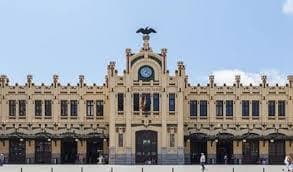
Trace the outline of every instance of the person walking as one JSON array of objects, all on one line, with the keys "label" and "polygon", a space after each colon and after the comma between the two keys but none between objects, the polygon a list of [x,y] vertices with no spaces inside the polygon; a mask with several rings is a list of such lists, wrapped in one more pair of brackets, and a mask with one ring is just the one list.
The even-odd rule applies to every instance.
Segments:
[{"label": "person walking", "polygon": [[1,167],[4,163],[5,157],[3,153],[1,153],[0,156],[0,165]]},{"label": "person walking", "polygon": [[205,170],[205,166],[206,158],[204,154],[205,153],[201,153],[200,160],[201,168],[203,172]]},{"label": "person walking", "polygon": [[293,167],[292,160],[291,156],[287,155],[288,156],[285,156],[284,162],[286,166],[288,172],[293,172]]}]

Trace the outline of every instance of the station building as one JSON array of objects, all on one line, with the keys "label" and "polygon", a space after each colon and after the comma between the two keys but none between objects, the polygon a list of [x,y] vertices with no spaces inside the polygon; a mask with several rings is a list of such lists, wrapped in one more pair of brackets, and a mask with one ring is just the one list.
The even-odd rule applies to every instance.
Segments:
[{"label": "station building", "polygon": [[28,75],[25,85],[9,85],[9,78],[5,75],[1,75],[0,82],[0,152],[5,154],[6,162],[12,164],[32,163],[37,164],[59,163],[64,164],[95,164],[100,155],[105,156],[105,163],[114,164],[198,164],[201,151],[205,153],[208,163],[215,164],[227,163],[248,164],[257,164],[261,163],[274,164],[282,163],[285,155],[293,152],[293,99],[293,76],[288,76],[288,81],[285,86],[269,85],[266,75],[261,76],[262,83],[258,85],[242,85],[240,76],[235,76],[235,83],[229,86],[224,84],[219,86],[214,83],[214,76],[209,76],[209,82],[205,85],[190,85],[184,63],[179,61],[174,75],[170,75],[167,64],[167,49],[163,49],[159,52],[153,52],[149,44],[149,35],[143,35],[143,46],[139,52],[133,53],[131,49],[125,50],[126,68],[121,76],[117,73],[115,61],[108,64],[104,85],[87,85],[84,76],[80,74],[78,84],[74,85],[60,85],[58,74],[54,75],[51,84],[34,85],[32,76]]}]

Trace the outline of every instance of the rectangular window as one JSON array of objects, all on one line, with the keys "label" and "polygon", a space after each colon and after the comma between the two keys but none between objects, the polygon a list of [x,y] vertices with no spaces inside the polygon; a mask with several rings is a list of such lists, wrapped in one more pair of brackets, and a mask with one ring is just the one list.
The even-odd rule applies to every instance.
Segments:
[{"label": "rectangular window", "polygon": [[169,111],[175,111],[175,94],[174,93],[170,93],[169,96]]},{"label": "rectangular window", "polygon": [[76,100],[71,100],[70,103],[70,108],[71,112],[70,110],[71,116],[78,116],[78,101]]},{"label": "rectangular window", "polygon": [[252,100],[252,116],[256,116],[255,117],[259,116],[259,101],[257,100]]},{"label": "rectangular window", "polygon": [[195,100],[190,100],[190,116],[197,116],[197,101]]},{"label": "rectangular window", "polygon": [[103,100],[97,100],[96,103],[96,116],[103,116],[104,112],[104,104]]},{"label": "rectangular window", "polygon": [[118,93],[118,111],[124,111],[124,97],[123,93]]},{"label": "rectangular window", "polygon": [[249,116],[249,101],[247,100],[242,100],[242,116],[244,117]]},{"label": "rectangular window", "polygon": [[278,116],[285,116],[285,112],[286,113],[285,111],[286,109],[285,105],[286,107],[285,102],[286,101],[281,100],[279,101],[278,102]]},{"label": "rectangular window", "polygon": [[160,106],[159,103],[160,105],[159,94],[158,93],[154,93],[153,96],[153,111],[159,111],[160,110]]},{"label": "rectangular window", "polygon": [[271,100],[272,101],[268,101],[268,116],[275,116],[275,101]]},{"label": "rectangular window", "polygon": [[45,100],[45,116],[52,116],[52,101],[50,100]]},{"label": "rectangular window", "polygon": [[123,133],[119,133],[118,136],[118,145],[119,147],[123,147]]},{"label": "rectangular window", "polygon": [[139,94],[138,93],[134,93],[133,96],[133,111],[139,111],[140,109],[140,107],[139,102],[140,104],[139,99]]},{"label": "rectangular window", "polygon": [[201,100],[200,103],[200,116],[206,117],[207,115],[207,101],[205,100]]},{"label": "rectangular window", "polygon": [[26,100],[19,100],[19,116],[26,116]]},{"label": "rectangular window", "polygon": [[216,103],[216,116],[223,116],[223,101],[221,100],[217,100]]},{"label": "rectangular window", "polygon": [[87,100],[86,103],[86,115],[89,116],[93,116],[94,114],[94,101],[92,100]]},{"label": "rectangular window", "polygon": [[170,134],[170,147],[175,147],[175,134],[171,133],[173,134]]},{"label": "rectangular window", "polygon": [[16,116],[16,100],[9,100],[9,116]]},{"label": "rectangular window", "polygon": [[142,110],[145,111],[150,111],[151,109],[151,101],[150,94],[142,94],[142,98],[141,105],[142,103],[141,107],[142,105]]},{"label": "rectangular window", "polygon": [[35,100],[35,116],[42,116],[42,101],[40,100]]},{"label": "rectangular window", "polygon": [[226,116],[233,116],[233,100],[226,100]]},{"label": "rectangular window", "polygon": [[61,116],[68,116],[68,105],[67,100],[61,100]]}]

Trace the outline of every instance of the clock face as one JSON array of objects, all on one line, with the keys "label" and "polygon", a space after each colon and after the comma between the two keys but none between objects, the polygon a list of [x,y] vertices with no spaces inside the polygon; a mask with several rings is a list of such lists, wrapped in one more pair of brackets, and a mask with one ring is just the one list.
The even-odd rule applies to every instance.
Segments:
[{"label": "clock face", "polygon": [[146,66],[145,66],[141,68],[139,72],[142,77],[144,78],[148,78],[152,76],[153,72],[154,71],[150,68],[152,67]]}]

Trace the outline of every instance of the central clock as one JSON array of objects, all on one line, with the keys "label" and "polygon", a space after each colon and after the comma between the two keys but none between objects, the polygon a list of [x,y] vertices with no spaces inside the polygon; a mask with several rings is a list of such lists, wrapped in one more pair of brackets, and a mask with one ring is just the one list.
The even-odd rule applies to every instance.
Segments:
[{"label": "central clock", "polygon": [[152,68],[149,66],[142,66],[139,70],[139,79],[141,80],[148,81],[152,79],[153,79],[153,73],[154,73]]}]

